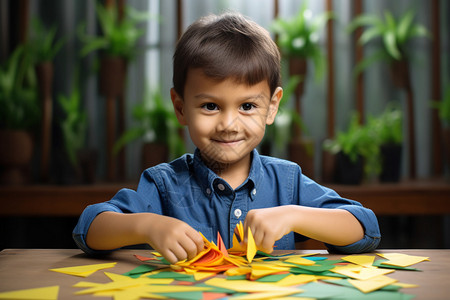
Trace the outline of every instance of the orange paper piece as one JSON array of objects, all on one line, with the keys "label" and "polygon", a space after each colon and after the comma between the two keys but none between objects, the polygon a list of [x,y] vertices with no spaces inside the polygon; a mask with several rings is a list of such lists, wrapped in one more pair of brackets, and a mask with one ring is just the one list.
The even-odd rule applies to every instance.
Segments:
[{"label": "orange paper piece", "polygon": [[156,258],[152,257],[147,257],[135,254],[134,256],[139,260],[143,262],[149,261],[150,260],[157,260]]},{"label": "orange paper piece", "polygon": [[229,256],[225,245],[222,238],[221,237],[220,232],[218,232],[217,237],[217,244],[219,245],[217,245],[219,249],[224,255],[228,257]]}]

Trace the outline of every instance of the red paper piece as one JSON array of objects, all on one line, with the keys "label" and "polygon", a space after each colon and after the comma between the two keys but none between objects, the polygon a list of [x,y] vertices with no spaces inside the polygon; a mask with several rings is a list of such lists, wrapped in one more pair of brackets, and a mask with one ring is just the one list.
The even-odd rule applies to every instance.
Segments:
[{"label": "red paper piece", "polygon": [[150,257],[146,257],[139,255],[135,254],[134,256],[139,260],[145,262],[151,260],[157,260],[156,258]]},{"label": "red paper piece", "polygon": [[203,292],[203,296],[202,300],[212,300],[224,298],[228,296],[230,296],[225,293],[221,293],[207,292]]}]

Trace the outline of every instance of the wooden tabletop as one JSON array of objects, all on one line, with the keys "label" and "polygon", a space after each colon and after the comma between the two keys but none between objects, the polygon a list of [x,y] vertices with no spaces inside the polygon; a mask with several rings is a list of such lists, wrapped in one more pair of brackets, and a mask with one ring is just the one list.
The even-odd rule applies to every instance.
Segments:
[{"label": "wooden tabletop", "polygon": [[[77,249],[6,249],[0,252],[0,292],[24,289],[38,288],[56,285],[60,286],[59,299],[93,299],[91,295],[73,295],[78,289],[71,286],[81,281],[103,283],[111,282],[102,271],[96,272],[87,278],[83,278],[50,271],[48,269],[111,262],[118,262],[113,269],[104,270],[120,274],[131,270],[143,264],[132,255],[137,254],[149,257],[149,250],[119,250],[108,256],[95,258],[88,257]],[[419,287],[401,290],[405,293],[415,295],[417,299],[447,299],[450,294],[450,250],[427,250],[378,250],[374,253],[386,253],[391,252],[430,257],[430,261],[422,262],[413,266],[423,271],[402,271],[398,270],[388,276],[397,279],[403,283],[417,284]],[[298,250],[299,253],[318,252],[332,259],[340,258],[344,255],[330,254],[323,250]]]}]

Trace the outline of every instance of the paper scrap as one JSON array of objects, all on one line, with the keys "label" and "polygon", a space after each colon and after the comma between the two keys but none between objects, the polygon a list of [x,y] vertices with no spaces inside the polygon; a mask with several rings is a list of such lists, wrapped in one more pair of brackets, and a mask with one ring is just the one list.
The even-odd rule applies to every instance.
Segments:
[{"label": "paper scrap", "polygon": [[394,283],[398,281],[397,280],[383,275],[366,280],[359,280],[349,279],[348,281],[354,286],[364,293],[368,293],[379,289],[386,286]]},{"label": "paper scrap", "polygon": [[49,269],[51,271],[58,272],[71,275],[82,277],[87,277],[92,274],[99,270],[104,269],[111,268],[115,266],[117,262],[112,263],[96,264],[77,266],[72,267],[68,267]]},{"label": "paper scrap", "polygon": [[5,292],[0,292],[0,299],[8,299],[12,300],[17,299],[40,300],[57,300],[59,291],[59,286],[50,286],[48,287],[35,288],[29,289],[17,290]]}]

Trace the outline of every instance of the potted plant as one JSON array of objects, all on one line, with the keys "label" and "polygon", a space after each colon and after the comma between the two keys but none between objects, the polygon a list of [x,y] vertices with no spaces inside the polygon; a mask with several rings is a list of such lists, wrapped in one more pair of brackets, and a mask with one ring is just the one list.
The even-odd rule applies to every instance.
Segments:
[{"label": "potted plant", "polygon": [[[301,107],[301,97],[304,91],[304,79],[307,75],[307,61],[311,59],[315,68],[315,75],[316,79],[320,79],[323,75],[325,68],[325,60],[318,41],[319,37],[318,32],[333,15],[328,12],[319,15],[313,18],[311,12],[307,8],[307,2],[304,3],[298,13],[292,19],[278,18],[274,21],[271,28],[274,33],[278,35],[277,40],[278,45],[284,58],[288,59],[289,73],[290,77],[297,75],[302,79],[297,85],[295,91],[295,108],[296,114],[300,117],[302,116]],[[290,142],[289,147],[290,159],[305,166],[313,163],[312,151],[310,151],[314,145],[311,139],[302,138],[302,131],[300,126],[294,124],[293,138]],[[311,166],[311,172],[315,167]]]},{"label": "potted plant", "polygon": [[[90,36],[85,34],[85,24],[81,24],[78,29],[78,35],[84,46],[81,50],[81,55],[84,56],[94,51],[101,51],[99,78],[99,89],[101,94],[106,97],[107,149],[107,163],[108,167],[107,176],[109,180],[115,180],[116,176],[116,163],[113,157],[113,148],[116,138],[116,105],[115,100],[119,96],[119,108],[120,112],[123,116],[125,108],[124,92],[126,75],[127,63],[137,54],[138,48],[136,45],[138,40],[144,33],[144,29],[139,28],[139,23],[147,19],[149,15],[140,13],[128,6],[124,6],[125,16],[120,16],[115,6],[111,5],[105,7],[98,3],[96,9],[102,33],[100,36]],[[119,132],[123,131],[125,126],[123,117],[121,117],[118,122]]]},{"label": "potted plant", "polygon": [[359,116],[355,113],[352,117],[347,131],[340,131],[334,140],[326,140],[324,143],[324,149],[336,155],[335,182],[343,184],[360,184],[365,176],[369,179],[380,173],[381,168],[379,154],[379,143],[374,131],[369,128],[359,124]]},{"label": "potted plant", "polygon": [[135,105],[133,111],[133,117],[136,122],[135,126],[127,130],[118,140],[114,146],[113,153],[116,153],[127,144],[139,139],[143,139],[142,158],[142,163],[143,169],[168,161],[172,152],[175,157],[185,153],[184,144],[178,133],[178,129],[182,128],[179,124],[173,111],[169,100],[164,99],[159,89],[156,89],[152,92],[147,90],[144,95],[142,102]]},{"label": "potted plant", "polygon": [[367,125],[377,139],[380,146],[380,153],[381,165],[380,182],[398,182],[400,178],[401,161],[402,153],[403,131],[403,115],[400,109],[389,105],[381,115],[376,118],[369,116]]},{"label": "potted plant", "polygon": [[32,19],[33,24],[29,43],[34,63],[39,90],[42,110],[41,133],[41,177],[45,182],[49,176],[49,162],[51,142],[51,131],[53,104],[52,95],[53,67],[53,59],[60,50],[64,43],[64,39],[55,40],[57,27],[53,25],[50,29],[46,29],[38,19]]},{"label": "potted plant", "polygon": [[376,15],[369,14],[356,17],[350,24],[348,29],[351,31],[361,26],[367,26],[367,28],[361,36],[359,42],[364,45],[376,39],[381,38],[383,47],[372,55],[362,60],[355,68],[355,72],[358,73],[375,62],[381,60],[385,61],[390,65],[391,75],[394,83],[397,87],[405,89],[407,93],[407,105],[408,135],[410,159],[409,163],[410,173],[410,177],[415,178],[415,158],[414,111],[413,94],[410,80],[409,71],[408,42],[412,39],[418,37],[426,37],[430,35],[426,28],[422,25],[413,23],[414,19],[414,10],[409,10],[397,19],[388,10],[384,14],[384,19]]},{"label": "potted plant", "polygon": [[[60,94],[58,97],[58,101],[66,117],[61,122],[61,130],[64,146],[64,151],[62,165],[66,167],[62,175],[57,178],[63,183],[85,183],[92,184],[95,180],[96,156],[95,151],[86,147],[86,142],[88,125],[87,114],[82,106],[81,95],[77,84],[73,85],[71,93],[67,96]],[[69,164],[66,163],[68,159]]]},{"label": "potted plant", "polygon": [[0,183],[7,184],[22,184],[28,181],[28,177],[25,171],[29,170],[33,152],[33,141],[29,131],[39,122],[40,110],[37,99],[37,94],[35,74],[33,73],[31,56],[27,45],[20,45],[14,50],[5,63],[0,68],[0,179]]},{"label": "potted plant", "polygon": [[438,109],[439,113],[439,117],[442,123],[442,133],[444,149],[446,164],[447,162],[447,167],[450,171],[450,84],[446,86],[445,92],[443,98],[439,101],[434,101],[432,104],[434,108]]}]

